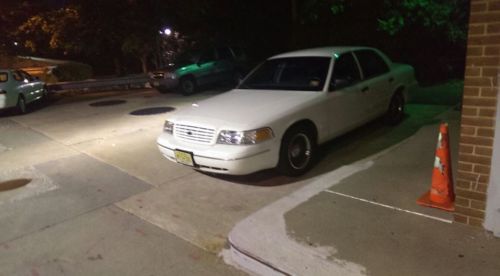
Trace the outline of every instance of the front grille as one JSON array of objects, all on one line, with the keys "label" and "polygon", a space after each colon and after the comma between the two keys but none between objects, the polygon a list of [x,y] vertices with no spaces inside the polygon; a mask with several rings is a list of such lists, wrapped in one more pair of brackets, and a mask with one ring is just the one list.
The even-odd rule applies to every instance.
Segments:
[{"label": "front grille", "polygon": [[163,79],[164,77],[164,73],[162,72],[155,72],[151,74],[151,77],[154,79]]},{"label": "front grille", "polygon": [[213,129],[201,127],[187,125],[179,124],[175,124],[174,129],[174,136],[179,139],[186,141],[194,142],[202,144],[208,144],[212,143],[215,134],[215,130]]}]

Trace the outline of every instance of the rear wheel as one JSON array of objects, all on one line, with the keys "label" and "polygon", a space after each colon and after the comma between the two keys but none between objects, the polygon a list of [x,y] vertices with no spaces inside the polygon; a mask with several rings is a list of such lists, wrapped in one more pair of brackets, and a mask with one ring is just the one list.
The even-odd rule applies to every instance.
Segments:
[{"label": "rear wheel", "polygon": [[290,129],[283,138],[280,150],[280,157],[277,169],[282,174],[290,176],[299,176],[307,172],[311,168],[313,163],[316,145],[308,128],[298,126]]},{"label": "rear wheel", "polygon": [[404,106],[405,102],[403,97],[400,93],[396,93],[392,98],[389,107],[385,116],[386,123],[390,125],[396,125],[402,121],[404,117]]},{"label": "rear wheel", "polygon": [[48,100],[49,94],[47,87],[44,87],[42,91],[42,100],[44,101]]},{"label": "rear wheel", "polygon": [[18,98],[17,106],[17,110],[19,114],[23,114],[27,113],[27,107],[25,99],[23,95],[20,95]]},{"label": "rear wheel", "polygon": [[185,77],[180,80],[180,89],[182,94],[186,96],[191,95],[195,93],[197,88],[194,78],[190,77]]}]

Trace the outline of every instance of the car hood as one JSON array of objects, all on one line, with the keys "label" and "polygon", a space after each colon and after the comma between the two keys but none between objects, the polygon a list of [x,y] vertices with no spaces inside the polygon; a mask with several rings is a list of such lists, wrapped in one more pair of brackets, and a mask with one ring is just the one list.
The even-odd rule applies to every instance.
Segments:
[{"label": "car hood", "polygon": [[282,117],[292,113],[301,108],[306,106],[321,96],[321,92],[262,90],[236,89],[229,92],[195,103],[176,112],[170,117],[174,122],[195,123],[198,125],[205,125],[218,128],[228,128],[236,130],[247,130],[266,126]]}]

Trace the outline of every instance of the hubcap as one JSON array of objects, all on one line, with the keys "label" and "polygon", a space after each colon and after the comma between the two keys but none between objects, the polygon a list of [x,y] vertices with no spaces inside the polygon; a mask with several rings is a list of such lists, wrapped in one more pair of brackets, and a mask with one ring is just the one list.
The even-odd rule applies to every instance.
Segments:
[{"label": "hubcap", "polygon": [[311,158],[311,143],[309,139],[306,134],[301,133],[297,133],[291,140],[288,146],[288,159],[291,166],[295,169],[299,170],[304,168],[308,165]]},{"label": "hubcap", "polygon": [[396,97],[393,102],[392,111],[393,115],[397,117],[398,116],[402,115],[403,111],[403,106],[402,101],[400,97]]},{"label": "hubcap", "polygon": [[184,81],[183,84],[183,90],[188,93],[192,93],[192,92],[194,88],[194,86],[192,82],[188,80],[189,81]]}]

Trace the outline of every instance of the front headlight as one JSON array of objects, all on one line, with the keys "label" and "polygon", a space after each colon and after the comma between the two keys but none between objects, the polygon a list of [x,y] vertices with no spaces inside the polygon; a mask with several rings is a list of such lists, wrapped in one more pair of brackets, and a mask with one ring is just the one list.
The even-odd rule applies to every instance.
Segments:
[{"label": "front headlight", "polygon": [[167,79],[176,79],[177,77],[176,73],[172,72],[168,72],[164,73],[164,78]]},{"label": "front headlight", "polygon": [[273,138],[274,134],[271,128],[266,127],[259,129],[247,131],[238,131],[222,130],[219,134],[217,141],[218,144],[243,145],[248,145],[257,144],[262,142]]},{"label": "front headlight", "polygon": [[169,134],[173,134],[174,124],[174,123],[167,120],[166,120],[164,124],[164,128],[163,126],[164,133],[165,132]]}]

